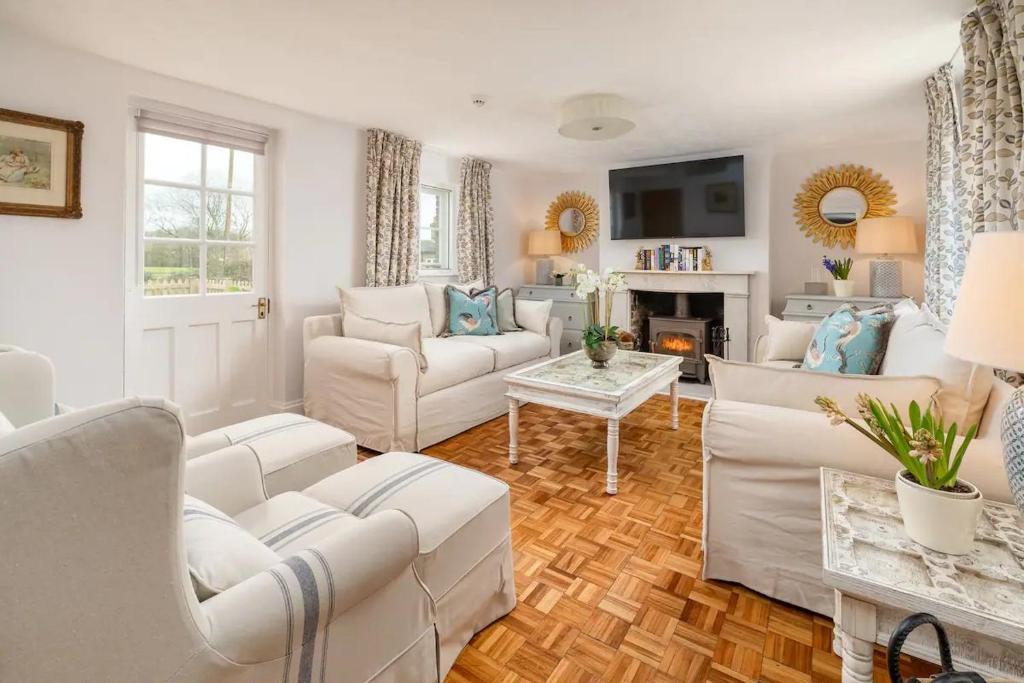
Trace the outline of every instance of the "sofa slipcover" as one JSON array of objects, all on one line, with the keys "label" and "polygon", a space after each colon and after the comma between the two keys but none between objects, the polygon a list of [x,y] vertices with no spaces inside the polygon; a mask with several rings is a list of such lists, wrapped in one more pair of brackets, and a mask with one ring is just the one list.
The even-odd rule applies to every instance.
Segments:
[{"label": "sofa slipcover", "polygon": [[452,346],[458,342],[450,338],[434,338],[423,340],[423,352],[428,364],[426,371],[420,375],[417,391],[418,396],[424,396],[487,374],[494,370],[494,353],[489,349],[468,345]]},{"label": "sofa slipcover", "polygon": [[534,332],[524,330],[489,336],[461,336],[452,338],[461,343],[466,343],[489,349],[493,354],[494,370],[501,370],[533,360],[548,356],[550,346],[548,338]]}]

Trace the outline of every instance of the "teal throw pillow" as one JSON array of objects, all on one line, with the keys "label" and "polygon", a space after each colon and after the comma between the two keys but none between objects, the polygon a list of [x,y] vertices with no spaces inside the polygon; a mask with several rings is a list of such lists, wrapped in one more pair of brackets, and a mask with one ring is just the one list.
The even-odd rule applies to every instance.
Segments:
[{"label": "teal throw pillow", "polygon": [[888,305],[863,311],[852,305],[843,305],[823,320],[817,329],[804,357],[803,368],[813,371],[827,373],[871,375],[877,374],[884,358],[890,330],[895,318],[892,306]]},{"label": "teal throw pillow", "polygon": [[487,336],[500,334],[497,321],[497,289],[492,287],[469,294],[450,285],[445,288],[447,312],[447,329],[444,336],[472,335],[477,336]]}]

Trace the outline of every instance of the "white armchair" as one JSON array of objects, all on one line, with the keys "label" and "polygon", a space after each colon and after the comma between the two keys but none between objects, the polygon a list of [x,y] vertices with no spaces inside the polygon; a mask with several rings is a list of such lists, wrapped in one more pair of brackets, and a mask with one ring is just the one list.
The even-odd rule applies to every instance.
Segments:
[{"label": "white armchair", "polygon": [[[183,528],[183,498],[185,491],[184,435],[178,410],[163,401],[130,398],[45,420],[0,437],[0,533],[6,545],[0,557],[0,671],[5,681],[279,681],[284,680],[379,681],[437,680],[438,667],[431,601],[412,569],[419,549],[416,526],[404,513],[388,509],[363,519],[349,518],[343,528],[282,556],[282,561],[199,603],[188,573]],[[187,478],[190,491],[232,515],[266,500],[259,461],[242,445],[189,461]]]},{"label": "white armchair", "polygon": [[15,428],[53,416],[56,411],[55,373],[53,365],[46,356],[14,346],[0,345],[0,411]]}]

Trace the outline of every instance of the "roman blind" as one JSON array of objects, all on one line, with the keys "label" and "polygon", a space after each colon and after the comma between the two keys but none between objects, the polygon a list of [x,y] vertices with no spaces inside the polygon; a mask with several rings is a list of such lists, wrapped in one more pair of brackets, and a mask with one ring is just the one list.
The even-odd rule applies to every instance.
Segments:
[{"label": "roman blind", "polygon": [[136,115],[137,128],[140,132],[144,132],[179,138],[251,152],[255,154],[264,154],[269,135],[267,131],[237,123],[220,120],[211,120],[185,114],[143,109],[139,109]]}]

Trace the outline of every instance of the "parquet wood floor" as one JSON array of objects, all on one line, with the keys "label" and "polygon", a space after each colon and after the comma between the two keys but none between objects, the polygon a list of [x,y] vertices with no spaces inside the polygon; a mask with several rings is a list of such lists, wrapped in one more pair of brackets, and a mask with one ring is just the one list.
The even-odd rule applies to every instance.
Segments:
[{"label": "parquet wood floor", "polygon": [[[840,660],[831,652],[832,621],[760,595],[740,586],[701,579],[701,479],[700,430],[703,403],[680,401],[680,430],[671,431],[668,398],[658,396],[636,410],[621,423],[618,496],[605,496],[605,422],[532,404],[521,408],[519,420],[520,462],[510,467],[507,460],[507,419],[496,419],[426,450],[428,454],[486,472],[510,484],[518,607],[477,635],[461,654],[447,679],[450,683],[584,683],[594,681],[683,681],[803,683],[840,681]],[[906,660],[905,674],[923,674],[936,670],[929,664]],[[875,681],[888,681],[880,648],[876,653]]]}]

